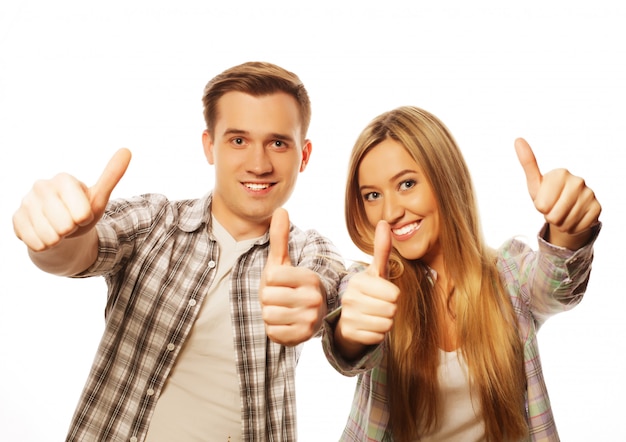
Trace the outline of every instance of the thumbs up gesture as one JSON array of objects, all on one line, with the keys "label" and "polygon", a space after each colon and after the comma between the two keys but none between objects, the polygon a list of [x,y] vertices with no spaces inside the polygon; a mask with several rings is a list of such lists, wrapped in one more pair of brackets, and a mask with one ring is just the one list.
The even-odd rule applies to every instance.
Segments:
[{"label": "thumbs up gesture", "polygon": [[555,245],[565,247],[571,250],[576,250],[586,244],[592,233],[588,230],[598,221],[601,211],[601,207],[592,190],[586,186],[585,182],[582,178],[572,175],[567,169],[556,169],[542,175],[531,147],[524,139],[520,138],[515,141],[515,147],[518,159],[525,173],[529,193],[537,210],[544,215],[545,220],[549,225],[548,241]]},{"label": "thumbs up gesture", "polygon": [[377,344],[383,341],[386,333],[392,328],[394,318],[397,308],[396,304],[400,293],[399,288],[394,284],[388,281],[388,262],[391,250],[391,232],[389,224],[384,221],[379,221],[376,227],[374,243],[374,254],[372,263],[366,270],[352,277],[342,298],[342,309],[341,316],[335,328],[335,340],[342,355],[348,360],[356,359],[365,351],[367,346]]},{"label": "thumbs up gesture", "polygon": [[291,262],[288,250],[290,223],[287,210],[280,208],[273,213],[269,231],[270,245],[268,258],[261,279],[259,295],[266,332],[269,338],[275,342],[288,346],[296,345],[309,339],[318,331],[327,309],[325,291],[317,274],[308,268],[294,267]]},{"label": "thumbs up gesture", "polygon": [[96,184],[92,187],[88,187],[69,174],[59,174],[49,180],[37,181],[31,190],[24,198],[21,205],[13,216],[13,225],[16,236],[20,239],[34,252],[42,252],[54,247],[64,239],[70,237],[78,237],[91,230],[102,216],[112,191],[124,174],[130,161],[131,155],[127,149],[120,149],[111,159]]}]

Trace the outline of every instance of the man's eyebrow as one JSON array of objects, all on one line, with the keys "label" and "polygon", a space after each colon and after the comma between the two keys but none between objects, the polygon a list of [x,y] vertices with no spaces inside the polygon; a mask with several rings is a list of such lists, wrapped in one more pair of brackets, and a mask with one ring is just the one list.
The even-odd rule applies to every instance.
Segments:
[{"label": "man's eyebrow", "polygon": [[292,136],[284,134],[276,133],[272,133],[268,135],[270,136],[268,137],[273,138],[280,140],[288,141],[289,142],[293,142],[294,140],[294,138]]},{"label": "man's eyebrow", "polygon": [[249,134],[249,132],[244,130],[233,128],[228,128],[224,131],[223,135],[245,135]]},{"label": "man's eyebrow", "polygon": [[[244,135],[250,135],[250,132],[242,129],[232,128],[227,128],[221,136]],[[276,139],[289,142],[294,142],[294,138],[290,135],[278,133],[271,133],[266,137]]]}]

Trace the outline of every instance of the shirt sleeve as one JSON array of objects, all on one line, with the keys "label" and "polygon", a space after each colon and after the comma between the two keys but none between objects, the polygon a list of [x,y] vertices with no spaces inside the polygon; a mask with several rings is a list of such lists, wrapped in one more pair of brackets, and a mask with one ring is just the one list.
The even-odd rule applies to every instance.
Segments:
[{"label": "shirt sleeve", "polygon": [[[348,361],[343,358],[336,346],[334,338],[334,329],[341,315],[341,307],[340,307],[328,314],[324,320],[322,328],[322,344],[324,352],[330,364],[340,373],[346,376],[354,376],[369,370],[379,365],[382,361],[384,354],[384,341],[380,344],[375,346],[371,346],[361,358],[353,361]],[[343,277],[339,287],[339,300],[347,288],[350,277],[366,269],[362,264],[353,264],[350,268],[347,274]]]},{"label": "shirt sleeve", "polygon": [[87,269],[75,277],[106,276],[114,274],[121,270],[139,246],[147,234],[152,231],[156,218],[162,213],[168,202],[165,196],[154,194],[140,196],[127,199],[116,199],[109,202],[102,218],[96,225],[98,237],[98,255],[96,261]]},{"label": "shirt sleeve", "polygon": [[528,245],[516,239],[509,240],[499,249],[498,254],[501,260],[500,265],[500,272],[507,289],[516,291],[527,306],[538,325],[543,324],[548,318],[557,313],[569,310],[581,302],[589,280],[593,258],[593,246],[601,228],[601,223],[592,228],[593,234],[588,244],[575,251],[553,245],[544,239],[547,225],[543,227],[538,236],[538,250],[534,251]]},{"label": "shirt sleeve", "polygon": [[304,246],[300,251],[297,266],[309,268],[318,274],[326,294],[327,309],[330,312],[337,308],[339,303],[338,292],[339,283],[346,272],[343,260],[333,243],[314,230],[310,230],[306,232],[306,238]]}]

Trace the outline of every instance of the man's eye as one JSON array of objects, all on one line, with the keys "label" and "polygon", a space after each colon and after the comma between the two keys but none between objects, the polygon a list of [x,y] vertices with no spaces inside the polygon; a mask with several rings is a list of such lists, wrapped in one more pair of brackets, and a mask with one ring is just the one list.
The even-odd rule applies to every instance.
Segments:
[{"label": "man's eye", "polygon": [[275,151],[280,151],[280,152],[288,150],[289,146],[290,145],[286,142],[282,140],[274,140],[269,144],[269,148]]},{"label": "man's eye", "polygon": [[243,138],[235,138],[234,140],[233,138],[233,143],[238,145],[242,145],[244,142]]}]

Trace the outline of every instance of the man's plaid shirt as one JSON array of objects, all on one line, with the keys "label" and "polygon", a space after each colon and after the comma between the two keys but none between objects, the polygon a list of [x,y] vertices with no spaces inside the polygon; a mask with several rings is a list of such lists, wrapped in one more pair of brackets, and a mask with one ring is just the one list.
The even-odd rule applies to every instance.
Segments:
[{"label": "man's plaid shirt", "polygon": [[[104,275],[108,286],[105,330],[68,434],[67,441],[116,441],[139,442],[144,440],[152,412],[181,348],[193,325],[214,276],[220,249],[210,232],[210,194],[198,200],[170,201],[161,195],[152,194],[125,200],[111,201],[103,218],[98,224],[99,254],[96,263],[79,277]],[[300,348],[283,346],[269,341],[265,333],[258,296],[259,285],[269,248],[269,235],[267,234],[239,257],[230,275],[231,318],[235,343],[235,357],[241,390],[243,441],[296,441],[296,410],[294,373]],[[341,259],[331,243],[314,231],[302,231],[291,225],[289,251],[293,265],[307,267],[318,273],[326,290],[329,311],[337,305],[337,286],[344,269]]]}]

